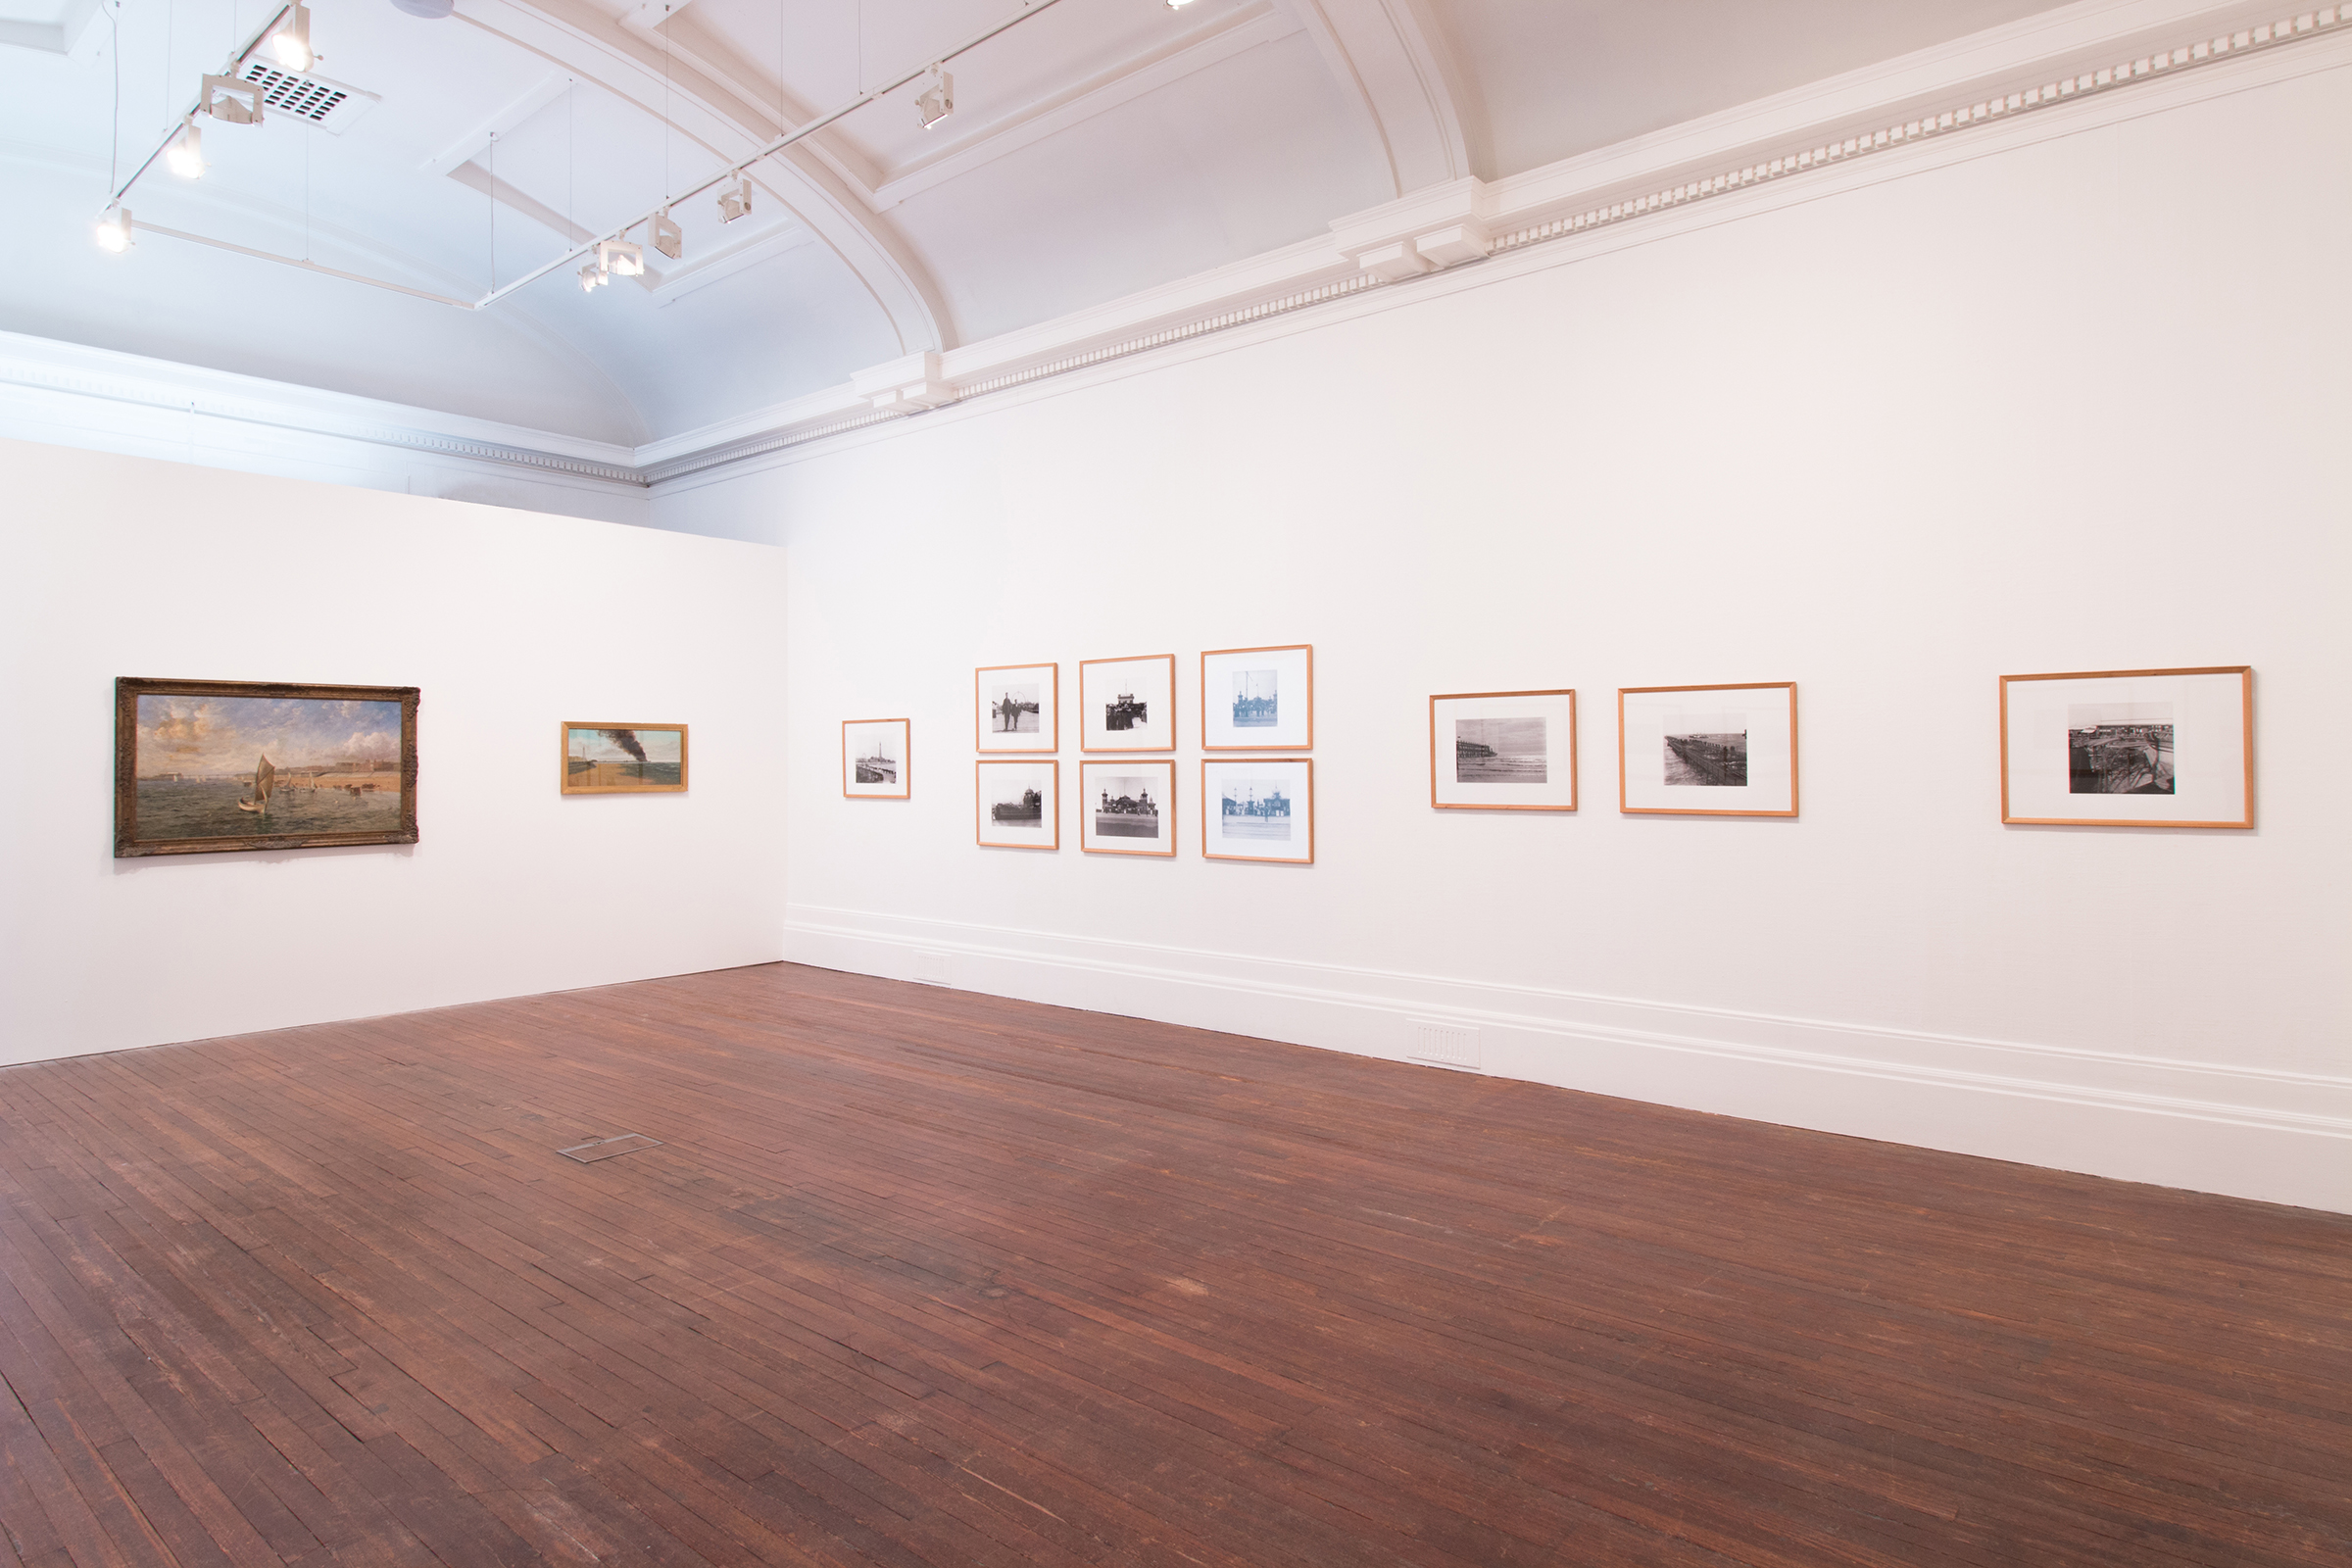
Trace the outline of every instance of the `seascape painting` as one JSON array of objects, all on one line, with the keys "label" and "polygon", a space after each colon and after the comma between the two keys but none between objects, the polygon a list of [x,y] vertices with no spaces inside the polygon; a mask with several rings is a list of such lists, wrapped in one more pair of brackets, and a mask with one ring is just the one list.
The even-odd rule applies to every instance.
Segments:
[{"label": "seascape painting", "polygon": [[606,725],[568,721],[563,726],[564,746],[563,794],[634,793],[678,793],[687,787],[687,727],[683,725]]}]

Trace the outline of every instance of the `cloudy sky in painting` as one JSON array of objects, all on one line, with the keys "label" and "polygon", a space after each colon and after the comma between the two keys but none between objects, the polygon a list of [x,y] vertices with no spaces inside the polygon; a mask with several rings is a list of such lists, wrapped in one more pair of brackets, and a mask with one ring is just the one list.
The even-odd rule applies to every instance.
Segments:
[{"label": "cloudy sky in painting", "polygon": [[279,768],[395,760],[399,758],[400,706],[396,703],[143,695],[138,700],[138,775],[179,771],[209,775],[248,774],[263,755]]},{"label": "cloudy sky in painting", "polygon": [[622,762],[638,760],[616,738],[621,734],[632,735],[644,753],[644,760],[657,763],[674,763],[680,760],[682,736],[675,730],[615,730],[596,728],[570,728],[567,733],[567,755],[572,759],[592,761]]}]

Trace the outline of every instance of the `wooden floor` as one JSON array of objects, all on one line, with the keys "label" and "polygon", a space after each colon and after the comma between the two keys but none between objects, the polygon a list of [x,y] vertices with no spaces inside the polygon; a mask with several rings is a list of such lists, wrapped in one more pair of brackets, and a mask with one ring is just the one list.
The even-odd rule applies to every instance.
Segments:
[{"label": "wooden floor", "polygon": [[[780,965],[0,1070],[1,1522],[25,1563],[224,1563],[1535,1564],[2343,1564],[2352,1560],[2352,1221],[962,994]],[[554,1151],[627,1131],[662,1147],[584,1165]]]}]

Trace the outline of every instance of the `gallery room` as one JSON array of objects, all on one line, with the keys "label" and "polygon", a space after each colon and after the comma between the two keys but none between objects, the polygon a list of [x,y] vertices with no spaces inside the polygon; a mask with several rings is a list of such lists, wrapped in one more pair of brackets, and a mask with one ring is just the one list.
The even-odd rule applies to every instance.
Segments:
[{"label": "gallery room", "polygon": [[2352,1562],[2352,7],[2111,0],[11,0],[0,16],[0,622],[14,744],[0,804],[0,1564],[1109,1565],[2088,1565],[2274,1568]]}]

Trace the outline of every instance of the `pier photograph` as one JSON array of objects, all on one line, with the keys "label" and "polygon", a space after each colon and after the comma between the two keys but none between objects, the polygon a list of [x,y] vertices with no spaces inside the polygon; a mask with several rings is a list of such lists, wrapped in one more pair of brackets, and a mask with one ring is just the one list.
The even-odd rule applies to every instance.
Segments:
[{"label": "pier photograph", "polygon": [[1436,808],[1572,811],[1576,808],[1576,692],[1572,689],[1446,694],[1431,697],[1429,722],[1431,804]]},{"label": "pier photograph", "polygon": [[2067,734],[2069,794],[2101,794],[2173,795],[2176,789],[2174,714],[2170,703],[2105,703],[2069,705]]},{"label": "pier photograph", "polygon": [[1546,723],[1543,717],[1460,718],[1455,721],[1454,774],[1456,783],[1544,783],[1547,775],[1547,746]]},{"label": "pier photograph", "polygon": [[2000,820],[2006,824],[2246,830],[2254,827],[2254,671],[2247,665],[2007,674],[2000,677],[2001,770]]},{"label": "pier photograph", "polygon": [[1058,749],[1057,686],[1058,664],[1050,663],[978,667],[975,672],[975,713],[976,747],[983,752],[1051,753]]},{"label": "pier photograph", "polygon": [[564,725],[563,794],[680,793],[687,789],[687,725],[619,725],[567,721]]},{"label": "pier photograph", "polygon": [[1174,760],[1087,761],[1081,765],[1081,849],[1093,853],[1115,853],[1164,857],[1174,855],[1174,824],[1175,767]]},{"label": "pier photograph", "polygon": [[1791,817],[1797,814],[1796,690],[1792,681],[1619,689],[1619,765],[1621,812]]},{"label": "pier photograph", "polygon": [[1058,849],[1057,763],[1045,760],[981,760],[976,765],[977,843],[987,848]]},{"label": "pier photograph", "polygon": [[905,718],[843,721],[843,794],[857,798],[908,799],[910,782],[908,775],[909,721]]},{"label": "pier photograph", "polygon": [[1666,734],[1664,738],[1664,781],[1671,786],[1745,787],[1748,779],[1748,738],[1745,730],[1732,731],[1715,730]]}]

